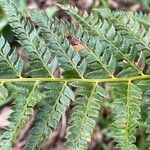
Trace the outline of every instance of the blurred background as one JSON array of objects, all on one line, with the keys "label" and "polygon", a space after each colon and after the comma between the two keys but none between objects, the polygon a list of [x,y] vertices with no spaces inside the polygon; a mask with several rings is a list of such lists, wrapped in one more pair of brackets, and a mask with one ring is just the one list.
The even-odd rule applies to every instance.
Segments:
[{"label": "blurred background", "polygon": [[[58,9],[55,5],[55,3],[66,4],[70,4],[76,6],[82,11],[86,10],[86,11],[90,12],[91,9],[95,7],[104,7],[109,8],[113,10],[122,10],[127,11],[138,12],[149,13],[150,11],[150,0],[14,0],[17,6],[18,4],[20,11],[22,11],[24,14],[27,8],[32,9],[43,9],[47,11],[49,15],[50,16],[54,15],[58,10]],[[100,116],[95,127],[93,135],[91,140],[89,140],[89,150],[118,150],[115,148],[116,144],[112,138],[111,137],[110,129],[109,125],[112,120],[112,114],[111,107],[110,103],[105,102],[101,110]],[[42,149],[45,150],[66,150],[63,143],[65,142],[65,131],[68,123],[70,112],[70,108],[69,108],[64,115],[61,120],[56,130],[54,131],[52,136],[42,145]],[[10,42],[15,45],[14,40],[15,38],[12,32],[10,27],[7,23],[7,20],[4,13],[0,7],[0,31],[5,37]],[[0,106],[0,132],[2,132],[9,123],[8,118],[12,111],[11,109],[11,105],[7,104],[3,107]],[[22,150],[28,136],[28,131],[29,131],[31,126],[32,126],[31,122],[28,122],[26,126],[22,129],[22,131],[13,147],[13,150]],[[142,128],[138,129],[137,136],[137,144],[140,150],[148,150],[148,147],[149,143],[145,142],[146,136],[146,134],[144,134],[146,127],[141,123]],[[62,11],[59,11],[60,14],[56,13],[61,16],[65,15]],[[142,115],[145,116],[144,112]]]}]

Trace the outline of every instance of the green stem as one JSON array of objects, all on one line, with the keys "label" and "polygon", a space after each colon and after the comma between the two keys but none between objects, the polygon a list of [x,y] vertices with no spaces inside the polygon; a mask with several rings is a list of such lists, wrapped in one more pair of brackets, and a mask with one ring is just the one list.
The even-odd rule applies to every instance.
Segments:
[{"label": "green stem", "polygon": [[38,82],[36,81],[41,82],[84,82],[95,83],[114,82],[127,82],[137,80],[147,80],[145,79],[149,80],[148,79],[150,80],[150,75],[144,75],[142,76],[127,77],[123,78],[116,78],[100,79],[73,79],[69,78],[71,79],[57,78],[21,78],[5,79],[0,79],[0,82]]},{"label": "green stem", "polygon": [[130,105],[131,101],[130,103],[131,99],[131,93],[130,95],[131,89],[131,82],[130,79],[128,83],[127,96],[127,105],[126,103],[127,109],[127,122],[125,132],[125,140],[126,150],[128,150],[129,146],[129,135],[130,121],[130,116],[131,118],[130,113],[130,107],[131,103]]}]

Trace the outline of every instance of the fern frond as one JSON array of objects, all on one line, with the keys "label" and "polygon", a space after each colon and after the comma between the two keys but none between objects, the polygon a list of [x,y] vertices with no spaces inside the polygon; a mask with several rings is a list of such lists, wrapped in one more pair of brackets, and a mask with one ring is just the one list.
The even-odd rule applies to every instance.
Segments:
[{"label": "fern frond", "polygon": [[130,71],[133,70],[137,71],[138,74],[143,74],[143,73],[134,63],[125,53],[126,51],[125,43],[126,39],[121,36],[117,31],[113,25],[111,26],[109,26],[109,24],[104,18],[104,21],[98,20],[100,19],[96,17],[92,14],[88,17],[80,14],[77,8],[72,7],[68,6],[63,8],[65,10],[70,14],[74,16],[80,23],[83,27],[90,35],[94,34],[94,37],[97,36],[101,39],[99,40],[105,41],[109,48],[110,47],[112,48],[110,49],[116,53],[120,54],[121,57],[126,61],[127,61],[131,68],[130,67]]},{"label": "fern frond", "polygon": [[57,58],[52,59],[51,56],[50,50],[48,48],[42,40],[38,35],[37,31],[33,28],[32,29],[31,23],[24,18],[23,18],[21,14],[17,9],[17,8],[14,3],[10,2],[9,4],[7,1],[5,3],[4,1],[2,7],[3,5],[4,10],[6,10],[7,16],[9,23],[13,29],[13,30],[16,34],[17,38],[18,38],[20,43],[26,52],[30,60],[30,66],[32,66],[33,67],[29,69],[32,70],[28,72],[31,76],[36,77],[50,76],[53,77],[53,74],[57,67]]},{"label": "fern frond", "polygon": [[[118,13],[116,12],[114,12],[109,9],[94,9],[94,11],[98,12],[98,15],[103,16],[101,17],[107,18],[108,21],[115,25],[116,28],[122,30],[123,34],[125,32],[134,37],[134,39],[136,39],[146,47],[146,49],[148,49],[150,51],[148,44],[150,41],[145,37],[147,37],[149,33],[145,33],[148,31],[136,20],[131,17],[136,15],[137,14],[132,13],[132,16],[129,14],[131,13],[124,13],[119,11]],[[140,36],[143,35],[143,37]]]},{"label": "fern frond", "polygon": [[[18,55],[16,50],[11,50],[9,43],[5,40],[3,36],[1,36],[0,39],[0,78],[6,79],[9,78],[21,78],[22,74],[25,64],[22,58],[19,56]],[[2,81],[0,84],[1,93],[0,96],[1,94],[0,102],[0,106],[1,106],[9,101],[10,101],[11,98],[8,98],[8,94],[9,95],[7,90],[4,85]]]},{"label": "fern frond", "polygon": [[[85,77],[88,78],[93,78],[91,77],[98,78],[108,78],[109,76],[113,78],[115,76],[119,77],[126,76],[132,76],[137,74],[136,70],[133,69],[124,59],[120,58],[120,55],[114,51],[115,50],[102,39],[98,36],[95,36],[91,38],[91,34],[90,34],[83,29],[82,26],[74,26],[74,24],[69,24],[66,22],[60,21],[56,21],[57,24],[59,28],[63,29],[65,34],[69,32],[72,36],[80,41],[87,49],[87,51],[83,51],[83,54],[81,51],[81,55],[86,55],[87,57],[88,68],[90,68],[90,71],[91,72],[86,72]],[[97,63],[101,64],[101,66],[100,67]],[[117,70],[119,69],[120,71],[118,72]],[[94,70],[93,73],[91,70]]]},{"label": "fern frond", "polygon": [[73,46],[70,45],[69,42],[62,32],[60,30],[53,28],[52,27],[53,23],[52,19],[50,19],[46,13],[41,11],[32,11],[31,14],[33,20],[37,23],[40,28],[44,39],[49,48],[53,50],[53,53],[56,53],[58,57],[60,63],[60,67],[66,71],[63,72],[63,76],[67,78],[71,75],[71,77],[78,78],[78,77],[83,78],[84,78],[84,75],[87,64],[86,63],[86,58],[84,58],[84,59],[80,57],[79,53],[74,50]]},{"label": "fern frond", "polygon": [[150,80],[146,80],[148,81],[140,81],[136,84],[142,89],[143,93],[143,102],[142,102],[144,106],[144,110],[143,110],[147,116],[148,117],[144,120],[146,127],[147,125],[146,133],[148,134],[147,141],[150,141],[150,91],[149,87],[150,83]]},{"label": "fern frond", "polygon": [[[141,50],[146,50],[150,51],[149,42],[150,44],[149,34],[150,36],[150,32],[149,29],[147,33],[147,31],[138,21],[132,18],[133,15],[134,16],[137,14],[132,14],[132,17],[129,13],[114,12],[109,9],[94,9],[94,11],[99,12],[99,13],[102,17],[107,18],[107,21],[114,25],[124,36],[128,36],[128,39],[130,34],[130,40],[133,39],[136,45],[136,46],[140,46],[137,44],[141,44]],[[133,42],[132,44],[134,44]],[[143,49],[142,47],[143,45]]]},{"label": "fern frond", "polygon": [[0,40],[0,78],[12,78],[21,77],[21,74],[23,69],[24,63],[22,59],[17,55],[17,51],[13,50],[12,52],[10,46],[1,35]]},{"label": "fern frond", "polygon": [[[40,109],[39,107],[39,111],[36,115],[34,121],[34,126],[30,132],[30,137],[26,146],[25,145],[25,150],[41,149],[40,148],[41,143],[51,135],[52,131],[56,128],[59,121],[67,108],[70,104],[71,100],[75,100],[74,94],[72,90],[64,83],[50,82],[52,83],[48,83],[42,84],[40,88],[43,92],[45,96],[45,98],[41,105]],[[42,126],[42,130],[41,128]]]},{"label": "fern frond", "polygon": [[138,86],[133,83],[132,84],[129,80],[128,84],[124,83],[120,83],[118,88],[118,83],[114,84],[113,83],[109,85],[112,89],[112,95],[113,99],[116,99],[113,102],[115,116],[114,118],[114,122],[112,125],[112,133],[114,137],[118,143],[118,147],[123,150],[137,149],[135,145],[136,137],[135,139],[136,128],[139,124],[138,123],[141,118],[140,111],[141,102],[142,98],[142,91]]},{"label": "fern frond", "polygon": [[[110,24],[115,26],[115,27],[126,40],[126,48],[129,52],[128,55],[131,60],[134,61],[138,58],[138,59],[137,63],[139,68],[141,68],[141,70],[144,70],[145,66],[150,64],[146,63],[148,64],[145,63],[145,59],[149,59],[150,53],[150,49],[149,45],[150,41],[150,30],[147,31],[139,22],[131,18],[129,14],[127,13],[123,14],[119,12],[118,13],[111,11],[109,10],[111,9],[93,9],[98,12],[99,12],[100,16],[101,16],[107,19],[107,20]],[[144,73],[148,74],[150,70],[149,69]]]},{"label": "fern frond", "polygon": [[88,64],[88,68],[93,71],[87,72],[86,71],[85,77],[88,78],[94,77],[95,78],[103,78],[114,77],[114,73],[116,68],[116,60],[113,52],[108,50],[108,47],[105,46],[105,42],[99,42],[99,37],[93,37],[93,39],[91,39],[90,34],[86,32],[84,32],[82,27],[80,26],[74,26],[74,24],[70,24],[61,20],[55,20],[56,24],[57,22],[58,28],[59,28],[63,29],[64,34],[66,34],[70,35],[75,39],[76,39],[85,47],[85,51],[82,50],[81,52],[81,56],[87,58],[86,60]]},{"label": "fern frond", "polygon": [[10,85],[9,83],[7,88],[10,90],[11,88],[11,93],[13,97],[15,100],[13,103],[14,107],[13,108],[14,111],[10,118],[11,124],[7,129],[7,131],[1,136],[1,140],[2,138],[4,142],[0,143],[0,149],[3,150],[11,150],[12,145],[15,141],[21,129],[31,116],[33,112],[33,109],[36,103],[41,100],[42,96],[41,96],[42,94],[37,90],[38,82],[35,83],[31,83],[26,85],[25,83],[13,84],[12,82]]},{"label": "fern frond", "polygon": [[[29,59],[25,62],[17,55],[16,51],[11,51],[9,46],[6,41],[2,38],[0,44],[1,49],[0,54],[0,67],[3,66],[0,70],[3,74],[0,78],[0,104],[10,98],[13,102],[13,112],[10,118],[10,125],[0,139],[0,149],[10,150],[18,135],[21,129],[30,118],[35,110],[35,115],[33,121],[33,125],[29,133],[29,138],[24,149],[29,150],[33,150],[40,149],[43,141],[49,137],[58,124],[62,116],[72,101],[75,101],[75,107],[73,108],[67,132],[67,138],[66,145],[69,150],[82,150],[87,149],[87,144],[90,140],[91,135],[97,119],[99,115],[99,110],[102,102],[110,97],[113,99],[113,105],[115,117],[112,126],[112,134],[118,144],[118,147],[123,150],[129,150],[138,149],[135,145],[136,140],[135,136],[136,132],[136,128],[140,125],[141,114],[142,92],[144,96],[149,96],[149,81],[150,77],[149,72],[150,68],[149,33],[138,31],[142,28],[135,20],[125,15],[125,25],[121,18],[117,15],[110,17],[109,13],[105,16],[93,13],[89,16],[80,14],[76,8],[68,6],[63,8],[68,13],[74,16],[74,20],[70,23],[61,20],[49,18],[46,13],[42,11],[38,12],[32,12],[30,17],[37,25],[38,29],[35,29],[29,19],[21,14],[11,0],[2,0],[2,6],[5,11],[13,31],[18,40]],[[70,36],[79,42],[83,48],[81,51],[76,51],[76,47],[71,44],[68,40],[68,36]],[[59,66],[59,78],[55,78],[55,71]],[[147,129],[146,133],[149,133],[149,115],[146,123]],[[133,20],[132,26],[128,26],[128,20]],[[147,27],[143,28],[148,32]],[[8,70],[11,70],[11,74],[9,74]]]},{"label": "fern frond", "polygon": [[96,84],[82,84],[80,83],[75,85],[77,86],[78,85],[79,89],[79,93],[77,94],[81,96],[75,101],[77,101],[77,105],[74,107],[72,115],[72,118],[70,122],[70,127],[68,128],[67,143],[66,143],[69,150],[76,150],[87,149],[87,141],[90,141],[90,136],[92,133],[96,122],[96,118],[97,118],[99,114],[99,110],[104,97],[106,97],[106,93],[104,89],[100,86]]},{"label": "fern frond", "polygon": [[[119,62],[118,66],[119,68],[123,66],[125,67],[126,66],[120,73],[119,77],[122,76],[127,76],[125,75],[131,73],[131,76],[138,74],[142,74],[143,76],[143,67],[142,69],[137,65],[135,63],[132,59],[132,57],[129,57],[126,53],[128,52],[128,48],[125,46],[129,44],[126,42],[126,38],[122,37],[122,35],[117,31],[113,25],[109,27],[109,23],[105,20],[107,19],[101,20],[98,19],[100,18],[94,16],[92,13],[90,17],[85,17],[79,14],[77,10],[71,7],[67,8],[63,8],[66,10],[72,15],[75,16],[82,26],[84,33],[86,33],[86,32],[90,35],[90,39],[94,38],[96,40],[100,42],[98,43],[105,43],[104,45],[108,47],[109,51],[111,51],[117,55],[116,58],[120,57],[119,58]],[[123,64],[126,62],[126,65]]]},{"label": "fern frond", "polygon": [[141,11],[139,14],[137,13],[136,12],[134,16],[133,14],[133,19],[137,20],[138,21],[143,24],[146,28],[149,28],[150,26],[150,22],[149,24],[150,19],[150,15],[148,14],[143,14]]},{"label": "fern frond", "polygon": [[[110,13],[114,14],[111,16],[113,17],[111,18],[116,17],[118,16],[121,20],[126,22],[126,18],[128,21],[129,17],[130,19],[135,21],[137,26],[137,22],[141,25],[139,26],[143,26],[146,30],[149,29],[150,25],[149,20],[150,22],[150,15],[145,13],[139,12],[141,13],[134,12],[133,14],[133,12],[117,11],[111,11],[110,9],[106,8],[97,9],[97,7],[95,10],[95,8],[92,10],[100,11],[102,12],[100,13],[104,14],[102,15],[106,17],[107,15],[107,18],[110,14]],[[135,27],[137,27],[136,25]]]}]

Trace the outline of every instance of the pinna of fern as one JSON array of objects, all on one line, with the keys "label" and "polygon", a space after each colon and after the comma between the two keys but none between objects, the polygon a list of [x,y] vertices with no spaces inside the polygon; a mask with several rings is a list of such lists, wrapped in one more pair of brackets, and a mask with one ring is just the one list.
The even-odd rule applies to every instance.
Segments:
[{"label": "pinna of fern", "polygon": [[[87,143],[90,139],[96,122],[99,116],[100,106],[111,97],[114,115],[111,129],[112,137],[116,140],[118,149],[127,150],[139,149],[136,145],[136,128],[140,126],[140,122],[142,119],[142,115],[143,98],[148,95],[149,82],[150,78],[149,71],[149,58],[150,54],[149,47],[149,37],[143,32],[140,39],[139,25],[137,31],[133,30],[133,26],[128,26],[127,21],[125,25],[123,21],[116,13],[112,19],[111,12],[108,16],[104,16],[97,10],[89,16],[83,15],[74,7],[61,7],[69,14],[74,17],[73,22],[68,22],[54,18],[49,18],[45,11],[29,11],[31,19],[37,24],[37,30],[32,24],[30,20],[22,14],[11,0],[3,0],[1,4],[6,14],[10,26],[28,58],[26,62],[15,50],[11,51],[9,44],[5,41],[3,37],[0,38],[0,67],[0,90],[0,104],[4,104],[11,99],[13,107],[13,112],[10,118],[10,124],[0,139],[0,149],[5,150],[11,150],[14,143],[22,128],[29,119],[33,116],[33,125],[29,133],[29,137],[24,149],[29,150],[40,149],[42,144],[52,133],[57,126],[62,116],[69,106],[72,100],[75,103],[66,133],[66,147],[70,150],[82,150],[87,149]],[[77,52],[67,39],[68,34],[77,40],[83,45],[84,49]],[[146,132],[149,133],[149,113],[145,122],[147,128]],[[60,70],[60,78],[56,74],[56,70]],[[128,21],[130,15],[124,14]]]}]

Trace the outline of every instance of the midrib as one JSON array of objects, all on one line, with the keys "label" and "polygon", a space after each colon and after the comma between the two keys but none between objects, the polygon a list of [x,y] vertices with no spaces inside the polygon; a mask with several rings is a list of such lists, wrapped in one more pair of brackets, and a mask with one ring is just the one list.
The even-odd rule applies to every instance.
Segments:
[{"label": "midrib", "polygon": [[36,81],[41,82],[85,82],[89,83],[87,82],[92,83],[102,83],[117,82],[126,82],[138,80],[147,80],[149,79],[150,81],[150,75],[145,75],[141,76],[128,77],[120,78],[115,78],[99,79],[76,79],[72,78],[68,79],[62,78],[20,78],[4,79],[0,79],[1,84],[2,83],[13,82],[38,82]]}]

